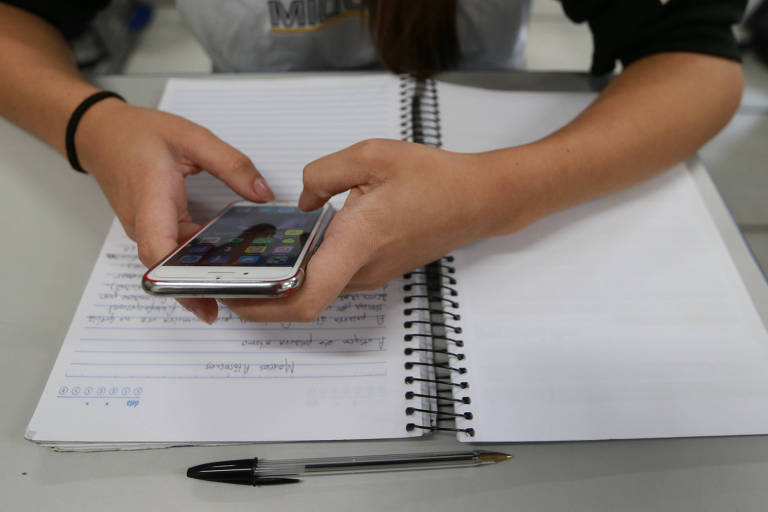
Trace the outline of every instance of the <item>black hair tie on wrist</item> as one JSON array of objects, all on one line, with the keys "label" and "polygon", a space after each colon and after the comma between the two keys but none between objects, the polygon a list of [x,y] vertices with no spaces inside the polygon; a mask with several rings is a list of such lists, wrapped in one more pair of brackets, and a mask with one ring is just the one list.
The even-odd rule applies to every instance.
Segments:
[{"label": "black hair tie on wrist", "polygon": [[89,108],[99,101],[112,97],[117,98],[125,102],[125,99],[117,93],[110,91],[100,91],[89,96],[82,101],[74,111],[69,120],[66,128],[65,141],[65,145],[68,159],[71,166],[74,170],[84,173],[87,173],[80,165],[75,146],[74,138],[77,127],[82,117]]}]

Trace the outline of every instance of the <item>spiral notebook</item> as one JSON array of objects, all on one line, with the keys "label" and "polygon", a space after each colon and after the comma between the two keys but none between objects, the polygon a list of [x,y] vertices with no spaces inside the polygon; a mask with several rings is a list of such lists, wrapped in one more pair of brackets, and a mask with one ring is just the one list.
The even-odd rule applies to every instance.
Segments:
[{"label": "spiral notebook", "polygon": [[[217,323],[207,327],[172,302],[143,294],[138,281],[143,271],[134,246],[114,221],[25,437],[66,451],[240,442],[361,439],[419,436],[438,430],[454,431],[461,442],[498,442],[747,434],[768,433],[768,336],[747,291],[685,165],[637,187],[554,215],[515,235],[477,242],[373,291],[342,296],[312,324],[246,324],[224,309]],[[250,80],[169,80],[160,107],[203,124],[250,156],[269,181],[279,199],[296,199],[301,187],[301,169],[306,162],[368,137],[388,137],[425,143],[456,151],[479,151],[533,141],[566,123],[592,101],[594,94],[498,92],[382,75]],[[187,184],[194,217],[205,219],[233,197],[228,189],[206,175],[196,175]]]}]

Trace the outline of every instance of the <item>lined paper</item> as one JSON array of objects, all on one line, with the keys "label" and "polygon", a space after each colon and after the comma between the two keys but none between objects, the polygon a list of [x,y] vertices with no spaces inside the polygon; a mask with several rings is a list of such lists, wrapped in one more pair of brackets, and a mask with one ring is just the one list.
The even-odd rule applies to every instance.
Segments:
[{"label": "lined paper", "polygon": [[[216,324],[208,327],[172,300],[150,296],[141,289],[140,281],[145,269],[138,259],[136,247],[115,218],[26,435],[28,439],[65,448],[78,449],[258,441],[319,440],[401,437],[421,434],[406,431],[405,392],[414,386],[405,384],[405,361],[420,356],[404,355],[404,281],[399,279],[378,290],[342,295],[312,323],[247,323],[223,307]],[[249,81],[170,81],[161,107],[205,125],[252,157],[282,200],[299,196],[302,167],[306,162],[369,136],[397,137],[397,78],[385,76],[348,79]],[[189,193],[200,215],[220,210],[230,199],[230,192],[201,174],[190,180]],[[427,324],[417,324],[407,330],[412,333],[428,333]],[[416,311],[408,320],[425,319]]]},{"label": "lined paper", "polygon": [[[318,158],[369,138],[400,138],[399,117],[399,78],[389,75],[334,78],[247,80],[169,80],[159,108],[180,115],[209,129],[220,138],[246,154],[267,180],[278,200],[297,200],[302,188],[302,170],[306,164]],[[228,187],[210,175],[201,173],[186,179],[192,216],[197,220],[205,220],[216,214],[220,207],[238,198]],[[346,195],[339,195],[332,202],[340,208]]]},{"label": "lined paper", "polygon": [[340,296],[314,323],[246,323],[224,308],[214,326],[205,325],[172,300],[147,295],[139,286],[144,269],[136,256],[136,248],[115,220],[28,431],[28,438],[38,441],[184,443],[333,439],[405,436],[405,373],[402,341],[406,332],[402,323],[403,281],[397,280],[378,290]]},{"label": "lined paper", "polygon": [[[459,249],[454,253],[463,332],[466,374],[459,377],[470,383],[472,403],[458,408],[474,413],[471,420],[458,418],[459,427],[476,429],[476,437],[462,436],[465,441],[503,442],[756,434],[768,433],[768,334],[687,168],[681,165],[638,186],[552,215],[514,235],[489,239]],[[513,93],[477,90],[439,84],[444,148],[461,151],[477,151],[531,142],[560,127],[590,103],[593,94]]]}]

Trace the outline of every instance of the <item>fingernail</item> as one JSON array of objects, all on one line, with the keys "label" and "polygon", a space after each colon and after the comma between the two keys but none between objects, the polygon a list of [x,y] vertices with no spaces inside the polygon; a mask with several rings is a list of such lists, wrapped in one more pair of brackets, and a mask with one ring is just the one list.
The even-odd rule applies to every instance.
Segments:
[{"label": "fingernail", "polygon": [[256,194],[261,198],[268,201],[274,199],[274,195],[264,179],[262,178],[257,178],[253,184],[253,188]]},{"label": "fingernail", "polygon": [[188,306],[189,311],[193,313],[197,318],[209,325],[210,325],[214,322],[216,318],[209,312],[205,310],[207,309],[198,305]]}]

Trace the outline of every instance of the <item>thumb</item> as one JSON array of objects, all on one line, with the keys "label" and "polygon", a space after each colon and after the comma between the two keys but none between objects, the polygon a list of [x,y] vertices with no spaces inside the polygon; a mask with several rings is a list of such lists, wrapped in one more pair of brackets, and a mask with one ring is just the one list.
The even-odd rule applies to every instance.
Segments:
[{"label": "thumb", "polygon": [[201,127],[194,134],[185,141],[184,152],[195,164],[221,180],[237,193],[246,199],[258,202],[264,202],[274,199],[274,194],[265,180],[248,157],[244,154],[220,139],[210,131]]},{"label": "thumb", "polygon": [[320,207],[334,195],[348,190],[357,186],[369,184],[372,178],[371,166],[369,155],[375,148],[376,141],[364,141],[332,154],[325,156],[306,165],[303,172],[303,189],[299,201],[299,207],[305,211],[310,211]]}]

